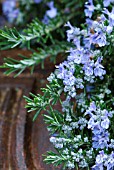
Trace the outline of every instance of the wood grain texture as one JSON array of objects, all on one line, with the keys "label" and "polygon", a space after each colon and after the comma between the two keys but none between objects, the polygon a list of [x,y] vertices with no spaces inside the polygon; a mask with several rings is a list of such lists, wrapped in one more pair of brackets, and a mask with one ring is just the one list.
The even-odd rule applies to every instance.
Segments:
[{"label": "wood grain texture", "polygon": [[[23,95],[29,96],[29,92],[40,93],[40,87],[45,87],[47,81],[46,79],[54,69],[54,64],[50,64],[48,58],[45,62],[45,68],[43,71],[40,66],[40,65],[35,69],[35,73],[31,76],[28,68],[23,74],[16,78],[13,78],[13,74],[7,77],[8,76],[3,75],[3,70],[0,70],[0,170],[60,170],[60,168],[56,168],[51,165],[46,165],[43,161],[42,153],[43,155],[49,150],[54,150],[53,146],[49,141],[49,134],[44,123],[42,113],[39,117],[34,123],[32,120],[34,113],[27,113],[27,110],[25,108],[25,100],[23,99]],[[16,50],[9,50],[7,51],[0,52],[0,65],[2,64],[3,58],[7,56],[14,58],[18,58],[17,54],[19,53],[24,54],[29,56],[30,52],[23,50],[24,51]],[[61,60],[61,56],[58,62],[58,64]]]}]

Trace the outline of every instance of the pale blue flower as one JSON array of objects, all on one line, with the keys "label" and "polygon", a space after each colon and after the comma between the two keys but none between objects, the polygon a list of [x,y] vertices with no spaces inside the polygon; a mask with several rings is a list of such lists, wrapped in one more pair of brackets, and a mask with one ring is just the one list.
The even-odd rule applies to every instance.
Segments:
[{"label": "pale blue flower", "polygon": [[10,23],[12,23],[18,16],[20,11],[19,8],[16,8],[16,0],[7,0],[3,2],[2,7],[2,8],[4,15],[6,15],[7,18]]},{"label": "pale blue flower", "polygon": [[96,157],[96,161],[94,167],[93,165],[92,170],[104,170],[106,168],[108,170],[113,170],[114,166],[114,152],[113,152],[110,154],[108,154],[104,153],[103,149],[102,151],[99,151],[99,153]]},{"label": "pale blue flower", "polygon": [[83,11],[85,11],[85,15],[90,18],[91,18],[93,13],[95,9],[94,5],[93,4],[93,0],[88,0],[88,3],[85,4],[86,9]]},{"label": "pale blue flower", "polygon": [[5,0],[4,2],[3,0],[2,9],[4,14],[7,15],[8,15],[8,13],[12,12],[14,9],[16,5],[16,0]]},{"label": "pale blue flower", "polygon": [[93,20],[89,18],[86,18],[86,23],[88,27],[86,28],[88,29],[92,27]]},{"label": "pale blue flower", "polygon": [[101,32],[97,32],[93,34],[91,34],[91,43],[96,44],[100,45],[98,46],[100,47],[105,46],[107,42],[106,38],[106,34],[104,32],[100,31]]},{"label": "pale blue flower", "polygon": [[103,0],[103,3],[104,7],[108,7],[112,1],[114,4],[114,0]]},{"label": "pale blue flower", "polygon": [[107,11],[109,10],[105,8],[103,12],[105,12],[103,13],[108,15],[108,18],[109,26],[113,27],[114,25],[114,7],[113,7],[111,12]]},{"label": "pale blue flower", "polygon": [[101,127],[105,128],[103,129],[108,129],[109,127],[110,121],[107,117],[102,121],[101,122]]},{"label": "pale blue flower", "polygon": [[17,9],[14,9],[13,11],[9,13],[7,17],[9,22],[12,23],[18,16],[20,11],[17,7]]},{"label": "pale blue flower", "polygon": [[97,76],[101,77],[106,74],[106,70],[105,72],[104,68],[100,63],[102,59],[101,57],[98,57],[97,62],[96,60],[95,65],[94,72],[95,76]]},{"label": "pale blue flower", "polygon": [[[96,131],[92,138],[92,142],[93,140],[92,144],[93,148],[99,149],[100,147],[100,149],[107,148],[108,148],[109,137],[109,133],[107,131],[100,129],[98,130],[102,132],[100,134],[99,131],[97,135]],[[95,130],[94,128],[93,132],[93,134]]]},{"label": "pale blue flower", "polygon": [[77,50],[73,50],[71,47],[70,51],[70,55],[68,57],[68,61],[72,61],[77,64],[80,64],[82,59],[81,57],[82,55],[82,51],[80,50],[75,49]]},{"label": "pale blue flower", "polygon": [[90,109],[90,111],[94,111],[95,113],[96,109],[96,105],[94,101],[90,103],[89,111]]},{"label": "pale blue flower", "polygon": [[55,18],[57,15],[57,8],[54,7],[54,2],[52,1],[47,4],[50,9],[46,11],[46,15],[50,18]]},{"label": "pale blue flower", "polygon": [[39,3],[43,0],[34,0],[35,3]]},{"label": "pale blue flower", "polygon": [[99,164],[103,163],[104,161],[104,155],[105,157],[104,151],[100,151],[99,153],[101,154],[97,155],[96,159],[96,163]]},{"label": "pale blue flower", "polygon": [[[70,28],[70,29],[66,31],[67,33],[67,40],[69,43],[72,39],[74,43],[74,44],[78,46],[80,45],[80,39],[78,37],[80,34],[80,29],[76,27],[73,27],[70,22],[68,22],[64,25],[67,26]],[[76,42],[77,39],[78,42]]]},{"label": "pale blue flower", "polygon": [[49,24],[50,19],[52,19],[56,17],[57,15],[57,9],[58,8],[54,7],[54,2],[52,1],[48,3],[47,4],[47,5],[50,9],[46,11],[46,12],[42,21],[44,24]]},{"label": "pale blue flower", "polygon": [[84,72],[85,70],[85,75],[90,76],[94,75],[93,74],[93,67],[88,64],[85,64],[83,68]]}]

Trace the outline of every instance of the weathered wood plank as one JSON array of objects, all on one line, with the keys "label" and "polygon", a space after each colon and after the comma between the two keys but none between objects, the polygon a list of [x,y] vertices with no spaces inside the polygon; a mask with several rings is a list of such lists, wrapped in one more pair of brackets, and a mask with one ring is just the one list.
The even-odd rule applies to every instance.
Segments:
[{"label": "weathered wood plank", "polygon": [[[35,113],[27,113],[27,110],[25,108],[25,102],[22,96],[25,95],[29,96],[29,92],[39,93],[40,87],[45,87],[47,81],[46,79],[54,69],[54,64],[51,64],[47,58],[44,64],[46,69],[42,70],[40,65],[36,68],[34,74],[30,76],[29,69],[27,70],[17,78],[13,78],[13,74],[8,77],[2,74],[3,70],[0,70],[0,170],[58,170],[61,168],[56,168],[51,165],[46,165],[43,161],[42,154],[45,154],[49,150],[53,150],[53,146],[49,143],[49,134],[46,128],[46,126],[43,120],[43,116],[41,114],[35,122],[32,121],[33,115]],[[18,52],[24,55],[29,56],[30,52],[25,50],[15,49],[17,50],[9,50],[0,52],[0,66],[3,62],[3,58],[6,57],[18,58]],[[58,63],[62,60],[60,55]]]}]

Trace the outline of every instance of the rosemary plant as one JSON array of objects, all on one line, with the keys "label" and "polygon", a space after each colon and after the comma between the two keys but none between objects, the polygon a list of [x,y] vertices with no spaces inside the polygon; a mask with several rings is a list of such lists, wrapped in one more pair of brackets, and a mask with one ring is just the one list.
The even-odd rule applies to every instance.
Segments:
[{"label": "rosemary plant", "polygon": [[[53,73],[47,78],[49,82],[46,88],[41,88],[43,95],[37,94],[38,95],[31,94],[30,98],[25,96],[25,100],[27,101],[27,108],[29,112],[36,111],[33,120],[35,120],[42,110],[45,111],[44,115],[44,120],[47,125],[47,128],[50,133],[50,141],[54,146],[57,152],[49,151],[44,156],[44,161],[48,164],[52,164],[55,166],[62,164],[64,169],[76,169],[111,170],[114,168],[114,99],[113,81],[114,76],[114,63],[113,59],[114,53],[114,1],[112,0],[107,1],[105,0],[95,1],[89,0],[85,4],[85,22],[78,27],[77,28],[73,21],[73,26],[69,21],[65,25],[67,28],[67,38],[68,44],[61,46],[59,43],[59,48],[55,49],[55,51],[60,48],[67,50],[67,59],[58,65]],[[3,47],[7,47],[10,35],[14,35],[10,29],[5,31],[1,31],[0,36],[4,43],[0,45]],[[68,7],[71,5],[75,6],[76,1],[61,0],[60,3],[62,3]],[[32,34],[31,29],[35,28],[30,26],[30,27],[24,32],[30,31],[29,34],[24,34],[24,37],[30,36],[29,41],[32,41]],[[33,30],[33,38],[40,38],[39,42],[45,43],[41,36],[36,37]],[[27,40],[25,37],[19,44],[24,44]],[[12,47],[16,45],[15,41],[9,41],[12,43]],[[52,30],[48,29],[53,40]],[[10,63],[8,68],[8,63],[3,66],[10,69]],[[60,108],[56,109],[56,104],[60,106]],[[13,66],[12,60],[8,60],[11,64]],[[41,34],[44,35],[43,28]],[[28,62],[29,58],[24,60]],[[46,29],[45,29],[45,35],[47,34]],[[43,56],[45,56],[45,52],[44,50]],[[31,65],[36,64],[31,62]],[[5,37],[4,34],[8,34]]]}]

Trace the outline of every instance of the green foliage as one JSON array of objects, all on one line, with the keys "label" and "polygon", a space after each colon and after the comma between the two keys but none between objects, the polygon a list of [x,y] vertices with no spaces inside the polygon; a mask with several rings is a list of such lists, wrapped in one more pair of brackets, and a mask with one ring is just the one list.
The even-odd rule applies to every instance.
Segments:
[{"label": "green foliage", "polygon": [[64,122],[64,116],[57,110],[53,110],[53,109],[50,105],[48,112],[48,114],[44,114],[44,120],[47,125],[48,123],[48,127],[47,128],[50,133],[53,134],[58,131],[61,131],[62,126]]},{"label": "green foliage", "polygon": [[42,110],[46,110],[46,107],[49,105],[50,101],[48,100],[49,99],[39,94],[37,95],[35,95],[31,93],[30,94],[33,98],[32,100],[31,98],[24,96],[24,97],[27,103],[26,107],[28,110],[28,112],[35,111],[37,111],[33,119],[33,121],[34,121],[40,112]]},{"label": "green foliage", "polygon": [[19,45],[23,46],[22,47],[26,45],[27,43],[28,49],[30,45],[30,41],[31,41],[36,38],[37,38],[37,42],[40,42],[40,40],[45,41],[47,40],[47,35],[46,38],[41,37],[46,34],[47,34],[49,38],[50,34],[49,34],[48,30],[49,31],[46,25],[45,25],[37,19],[36,20],[32,20],[34,21],[30,24],[26,30],[24,28],[23,33],[19,33],[16,28],[10,28],[10,29],[6,27],[4,30],[0,30],[0,49],[2,50],[10,48],[13,48]]},{"label": "green foliage", "polygon": [[12,28],[5,27],[5,29],[4,30],[0,30],[0,49],[3,50],[16,47],[18,45],[22,43],[23,41],[23,44],[26,40],[26,37],[25,36],[20,34],[17,30],[16,28],[10,29]]},{"label": "green foliage", "polygon": [[41,63],[43,69],[43,64],[45,59],[49,56],[51,61],[55,61],[58,54],[64,55],[66,50],[70,50],[68,49],[70,48],[68,43],[64,42],[64,41],[60,43],[61,42],[55,41],[55,44],[49,45],[51,46],[46,46],[43,48],[37,48],[37,51],[33,52],[29,58],[25,56],[21,55],[20,56],[21,60],[17,60],[12,58],[6,58],[4,59],[5,63],[1,66],[0,67],[0,68],[4,68],[8,70],[4,72],[6,75],[12,74],[10,73],[16,72],[15,77],[22,73],[27,67],[30,67],[31,69],[31,73],[33,73],[34,67],[39,64]]},{"label": "green foliage", "polygon": [[57,81],[54,82],[49,85],[51,86],[47,85],[46,88],[43,88],[41,89],[43,93],[43,95],[37,94],[39,95],[35,95],[31,93],[30,92],[30,96],[34,98],[32,100],[31,98],[24,96],[24,97],[27,103],[26,107],[28,110],[28,112],[35,111],[37,112],[35,114],[33,120],[34,121],[42,110],[44,110],[44,112],[47,108],[47,106],[56,104],[58,101],[61,102],[60,96],[62,92],[62,88]]},{"label": "green foliage", "polygon": [[[63,162],[67,162],[68,161],[66,156],[62,155],[59,155],[51,151],[49,151],[47,152],[48,156],[43,160],[48,164],[55,164],[53,165],[57,166],[63,163]],[[45,155],[44,154],[44,156],[45,156]]]}]

